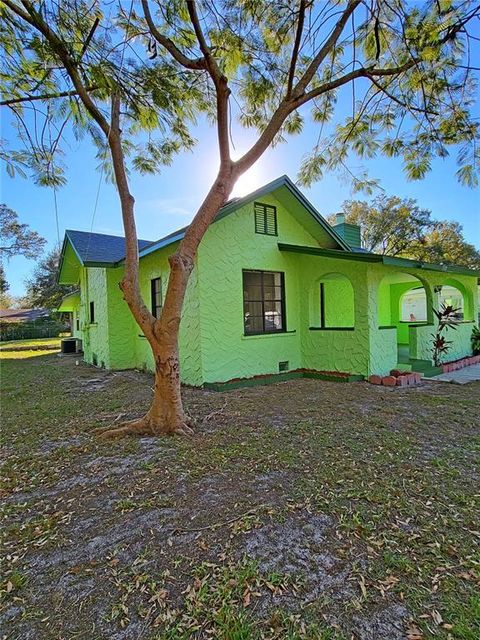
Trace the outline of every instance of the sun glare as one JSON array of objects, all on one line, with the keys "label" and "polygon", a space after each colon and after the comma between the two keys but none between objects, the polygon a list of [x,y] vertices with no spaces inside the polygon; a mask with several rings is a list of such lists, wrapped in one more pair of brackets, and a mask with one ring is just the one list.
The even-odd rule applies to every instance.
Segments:
[{"label": "sun glare", "polygon": [[254,191],[263,185],[265,181],[259,168],[253,167],[240,177],[237,181],[231,195],[233,197],[243,197]]}]

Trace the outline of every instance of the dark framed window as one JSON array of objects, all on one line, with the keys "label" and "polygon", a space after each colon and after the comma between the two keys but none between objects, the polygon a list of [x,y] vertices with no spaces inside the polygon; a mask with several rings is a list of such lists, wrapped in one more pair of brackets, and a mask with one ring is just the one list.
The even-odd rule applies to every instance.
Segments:
[{"label": "dark framed window", "polygon": [[161,314],[162,306],[162,283],[160,277],[151,280],[151,310],[152,314],[155,318],[159,318]]},{"label": "dark framed window", "polygon": [[271,205],[255,202],[254,205],[255,231],[256,233],[261,234],[276,236],[278,235],[277,222],[277,211],[276,207]]},{"label": "dark framed window", "polygon": [[320,283],[320,326],[321,328],[325,328],[325,287],[324,282]]},{"label": "dark framed window", "polygon": [[79,331],[80,323],[79,325],[79,320],[77,317],[76,322],[76,330]]},{"label": "dark framed window", "polygon": [[91,301],[89,305],[90,319],[90,323],[94,323],[95,321],[95,308],[94,301]]},{"label": "dark framed window", "polygon": [[244,331],[245,335],[281,332],[286,332],[284,272],[271,272],[255,270],[243,270],[244,323]]}]

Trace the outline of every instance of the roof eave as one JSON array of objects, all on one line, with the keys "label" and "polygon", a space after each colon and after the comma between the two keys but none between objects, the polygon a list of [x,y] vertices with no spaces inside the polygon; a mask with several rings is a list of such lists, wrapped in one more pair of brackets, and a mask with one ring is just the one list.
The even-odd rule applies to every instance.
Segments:
[{"label": "roof eave", "polygon": [[386,266],[393,266],[420,269],[478,277],[480,273],[479,271],[456,265],[444,265],[429,263],[403,258],[389,256],[378,254],[349,251],[344,252],[332,249],[326,249],[301,245],[294,245],[282,243],[278,243],[278,247],[280,251],[285,251],[338,259],[344,259],[363,262],[380,263]]}]

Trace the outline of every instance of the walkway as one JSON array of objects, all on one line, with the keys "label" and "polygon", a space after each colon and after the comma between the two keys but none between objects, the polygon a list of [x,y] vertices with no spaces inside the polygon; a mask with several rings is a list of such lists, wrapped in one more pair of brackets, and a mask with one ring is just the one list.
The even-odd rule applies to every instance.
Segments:
[{"label": "walkway", "polygon": [[431,380],[438,381],[451,382],[459,384],[464,384],[475,381],[480,381],[480,364],[475,364],[452,372],[446,373],[428,378]]}]

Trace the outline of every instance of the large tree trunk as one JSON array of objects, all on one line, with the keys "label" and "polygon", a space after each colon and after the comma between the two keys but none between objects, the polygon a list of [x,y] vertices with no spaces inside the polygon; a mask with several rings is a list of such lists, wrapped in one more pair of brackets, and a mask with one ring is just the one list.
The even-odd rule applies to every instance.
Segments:
[{"label": "large tree trunk", "polygon": [[185,435],[193,433],[193,421],[185,412],[182,401],[180,380],[179,357],[176,336],[162,336],[152,345],[152,349],[155,361],[155,378],[154,393],[151,405],[147,413],[139,419],[122,425],[115,429],[105,431],[101,435],[108,438],[117,437],[130,434],[139,436],[146,435],[171,435],[178,434]]},{"label": "large tree trunk", "polygon": [[[190,275],[193,269],[197,249],[209,225],[215,218],[220,208],[227,200],[236,180],[236,175],[230,166],[226,169],[221,169],[214,183],[188,229],[176,253],[169,257],[170,271],[166,295],[161,317],[153,321],[145,317],[146,308],[143,302],[139,305],[138,293],[138,257],[136,270],[126,265],[125,277],[120,285],[128,305],[151,346],[155,362],[155,383],[152,403],[147,413],[142,418],[105,431],[101,435],[108,438],[130,435],[192,434],[193,421],[184,410],[181,394],[180,371],[178,340],[182,309]],[[129,209],[134,207],[131,199],[126,198],[125,205]],[[129,211],[129,218],[133,218],[133,211]],[[133,275],[135,283],[130,279]]]}]

